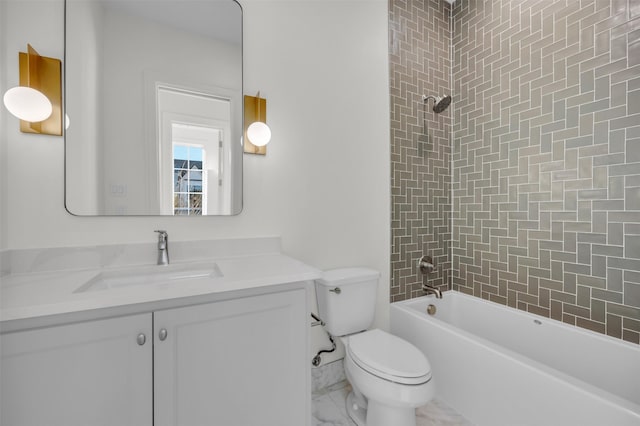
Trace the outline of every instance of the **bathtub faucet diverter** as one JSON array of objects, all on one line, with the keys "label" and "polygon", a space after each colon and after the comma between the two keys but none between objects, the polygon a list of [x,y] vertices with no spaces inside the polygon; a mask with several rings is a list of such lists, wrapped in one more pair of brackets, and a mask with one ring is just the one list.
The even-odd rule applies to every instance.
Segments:
[{"label": "bathtub faucet diverter", "polygon": [[[435,270],[435,266],[433,260],[431,256],[426,255],[418,259],[418,266],[420,271],[423,275],[427,275],[431,273]],[[442,292],[437,288],[428,285],[423,283],[422,290],[427,294],[435,294],[436,298],[441,299],[442,297]]]}]

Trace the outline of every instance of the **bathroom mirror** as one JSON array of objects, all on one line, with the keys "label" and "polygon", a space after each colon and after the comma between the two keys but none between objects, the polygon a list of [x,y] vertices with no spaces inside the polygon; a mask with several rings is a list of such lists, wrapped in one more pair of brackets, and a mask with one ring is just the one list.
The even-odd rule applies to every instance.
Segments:
[{"label": "bathroom mirror", "polygon": [[67,118],[65,134],[65,207],[73,215],[237,215],[242,208],[242,9],[235,0],[65,0],[65,110]]}]

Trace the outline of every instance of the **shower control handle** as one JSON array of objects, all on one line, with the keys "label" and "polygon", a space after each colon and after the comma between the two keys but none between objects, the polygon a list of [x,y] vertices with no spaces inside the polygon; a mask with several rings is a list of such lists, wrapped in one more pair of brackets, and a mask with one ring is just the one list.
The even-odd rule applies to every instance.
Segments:
[{"label": "shower control handle", "polygon": [[431,256],[425,255],[418,260],[418,266],[422,274],[425,275],[431,273],[435,270],[435,266],[433,262],[433,260]]}]

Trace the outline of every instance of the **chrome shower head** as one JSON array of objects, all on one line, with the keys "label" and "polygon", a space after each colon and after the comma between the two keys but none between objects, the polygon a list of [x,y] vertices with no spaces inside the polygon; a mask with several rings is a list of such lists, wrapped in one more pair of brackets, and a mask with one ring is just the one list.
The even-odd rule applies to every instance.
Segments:
[{"label": "chrome shower head", "polygon": [[433,99],[434,101],[433,111],[436,113],[441,113],[447,109],[450,104],[452,100],[451,96],[447,95],[440,97],[436,97],[429,95],[430,96],[423,95],[422,99],[425,105],[428,99]]},{"label": "chrome shower head", "polygon": [[436,113],[440,113],[444,111],[448,108],[450,104],[452,99],[450,95],[447,95],[440,98],[436,98],[436,101],[433,110]]}]

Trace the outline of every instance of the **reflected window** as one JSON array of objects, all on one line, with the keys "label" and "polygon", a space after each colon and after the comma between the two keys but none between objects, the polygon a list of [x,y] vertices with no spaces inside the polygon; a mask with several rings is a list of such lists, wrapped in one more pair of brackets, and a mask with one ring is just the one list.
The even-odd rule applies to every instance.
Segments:
[{"label": "reflected window", "polygon": [[206,206],[206,191],[202,184],[207,180],[203,179],[203,175],[206,171],[204,147],[202,146],[173,143],[173,169],[174,181],[173,188],[174,210],[174,215],[203,215],[203,206]]}]

